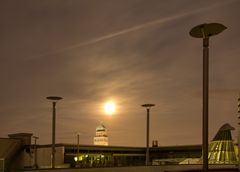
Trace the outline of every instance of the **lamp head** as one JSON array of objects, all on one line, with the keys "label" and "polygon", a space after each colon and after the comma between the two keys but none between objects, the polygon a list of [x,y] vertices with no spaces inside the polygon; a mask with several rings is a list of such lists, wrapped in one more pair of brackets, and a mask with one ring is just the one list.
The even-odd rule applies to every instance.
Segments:
[{"label": "lamp head", "polygon": [[154,104],[144,104],[140,106],[147,108],[148,109],[149,109],[154,106],[156,105]]},{"label": "lamp head", "polygon": [[226,29],[227,29],[227,27],[221,24],[217,23],[210,23],[206,24],[207,23],[198,25],[191,29],[190,33],[189,33],[192,37],[199,38],[204,38],[216,35],[220,33]]},{"label": "lamp head", "polygon": [[64,99],[62,97],[54,96],[50,96],[46,97],[46,99],[51,100],[53,102],[57,102],[59,100]]}]

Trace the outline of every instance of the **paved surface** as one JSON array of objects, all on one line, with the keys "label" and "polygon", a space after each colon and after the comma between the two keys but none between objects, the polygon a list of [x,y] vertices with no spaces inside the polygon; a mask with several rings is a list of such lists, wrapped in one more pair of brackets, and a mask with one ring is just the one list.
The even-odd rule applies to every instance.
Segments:
[{"label": "paved surface", "polygon": [[[237,169],[210,169],[207,171],[212,172],[236,172],[239,170]],[[177,171],[170,171],[166,170],[165,172],[202,172],[202,170],[191,170]]]}]

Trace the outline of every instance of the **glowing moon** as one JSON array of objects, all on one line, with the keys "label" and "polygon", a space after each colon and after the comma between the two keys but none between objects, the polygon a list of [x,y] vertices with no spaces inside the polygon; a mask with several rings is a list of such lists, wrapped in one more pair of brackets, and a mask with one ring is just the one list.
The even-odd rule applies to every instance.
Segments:
[{"label": "glowing moon", "polygon": [[116,106],[114,102],[106,102],[104,106],[104,109],[107,114],[112,115],[116,110]]}]

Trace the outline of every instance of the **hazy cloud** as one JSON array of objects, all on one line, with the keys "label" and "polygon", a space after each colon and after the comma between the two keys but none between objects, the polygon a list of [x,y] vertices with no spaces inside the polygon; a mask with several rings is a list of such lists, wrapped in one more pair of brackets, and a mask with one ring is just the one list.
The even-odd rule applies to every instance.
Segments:
[{"label": "hazy cloud", "polygon": [[[230,1],[218,0],[209,1],[173,0],[166,2],[155,0],[128,0],[124,1],[114,0],[100,1],[96,0],[66,1],[0,1],[1,34],[0,49],[0,75],[2,79],[0,96],[1,136],[16,132],[33,132],[40,136],[39,143],[50,143],[51,135],[51,103],[44,98],[49,95],[59,95],[65,98],[57,104],[57,142],[76,143],[74,132],[81,132],[82,144],[92,144],[95,128],[102,120],[107,127],[111,145],[145,146],[145,111],[140,105],[144,103],[155,103],[156,105],[151,111],[151,139],[157,139],[161,145],[192,144],[201,143],[202,47],[202,40],[190,37],[189,31],[194,25],[210,22],[219,22],[229,27],[226,31],[210,40],[210,134],[211,138],[223,123],[227,122],[236,127],[236,113],[237,99],[240,85],[239,76],[240,70],[238,66],[240,60],[238,56],[240,52],[239,45],[240,40],[238,36],[240,25],[238,21],[240,3],[234,0]],[[105,116],[102,107],[104,102],[109,99],[115,100],[118,106],[118,112],[112,116]]]}]

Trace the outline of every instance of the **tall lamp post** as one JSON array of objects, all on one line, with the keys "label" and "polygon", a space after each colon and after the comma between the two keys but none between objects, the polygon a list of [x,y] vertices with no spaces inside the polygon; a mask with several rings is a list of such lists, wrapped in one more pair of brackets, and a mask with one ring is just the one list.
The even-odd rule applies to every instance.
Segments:
[{"label": "tall lamp post", "polygon": [[61,100],[62,98],[63,97],[52,96],[48,96],[50,97],[45,97],[52,102],[52,151],[51,162],[52,168],[55,168],[55,133],[56,117],[56,105],[57,101]]},{"label": "tall lamp post", "polygon": [[146,150],[147,148],[146,153],[146,166],[150,165],[149,164],[149,123],[150,109],[152,107],[156,105],[154,104],[143,104],[142,107],[146,108],[147,112],[147,116],[146,127]]},{"label": "tall lamp post", "polygon": [[208,95],[209,83],[208,85],[209,79],[209,38],[220,33],[227,28],[223,25],[218,23],[210,23],[208,24],[204,24],[198,25],[191,29],[190,34],[193,37],[198,38],[202,38],[203,40],[203,112],[202,117],[203,115],[202,134],[202,142],[203,148],[202,146],[203,152],[203,172],[207,172],[208,170]]}]

